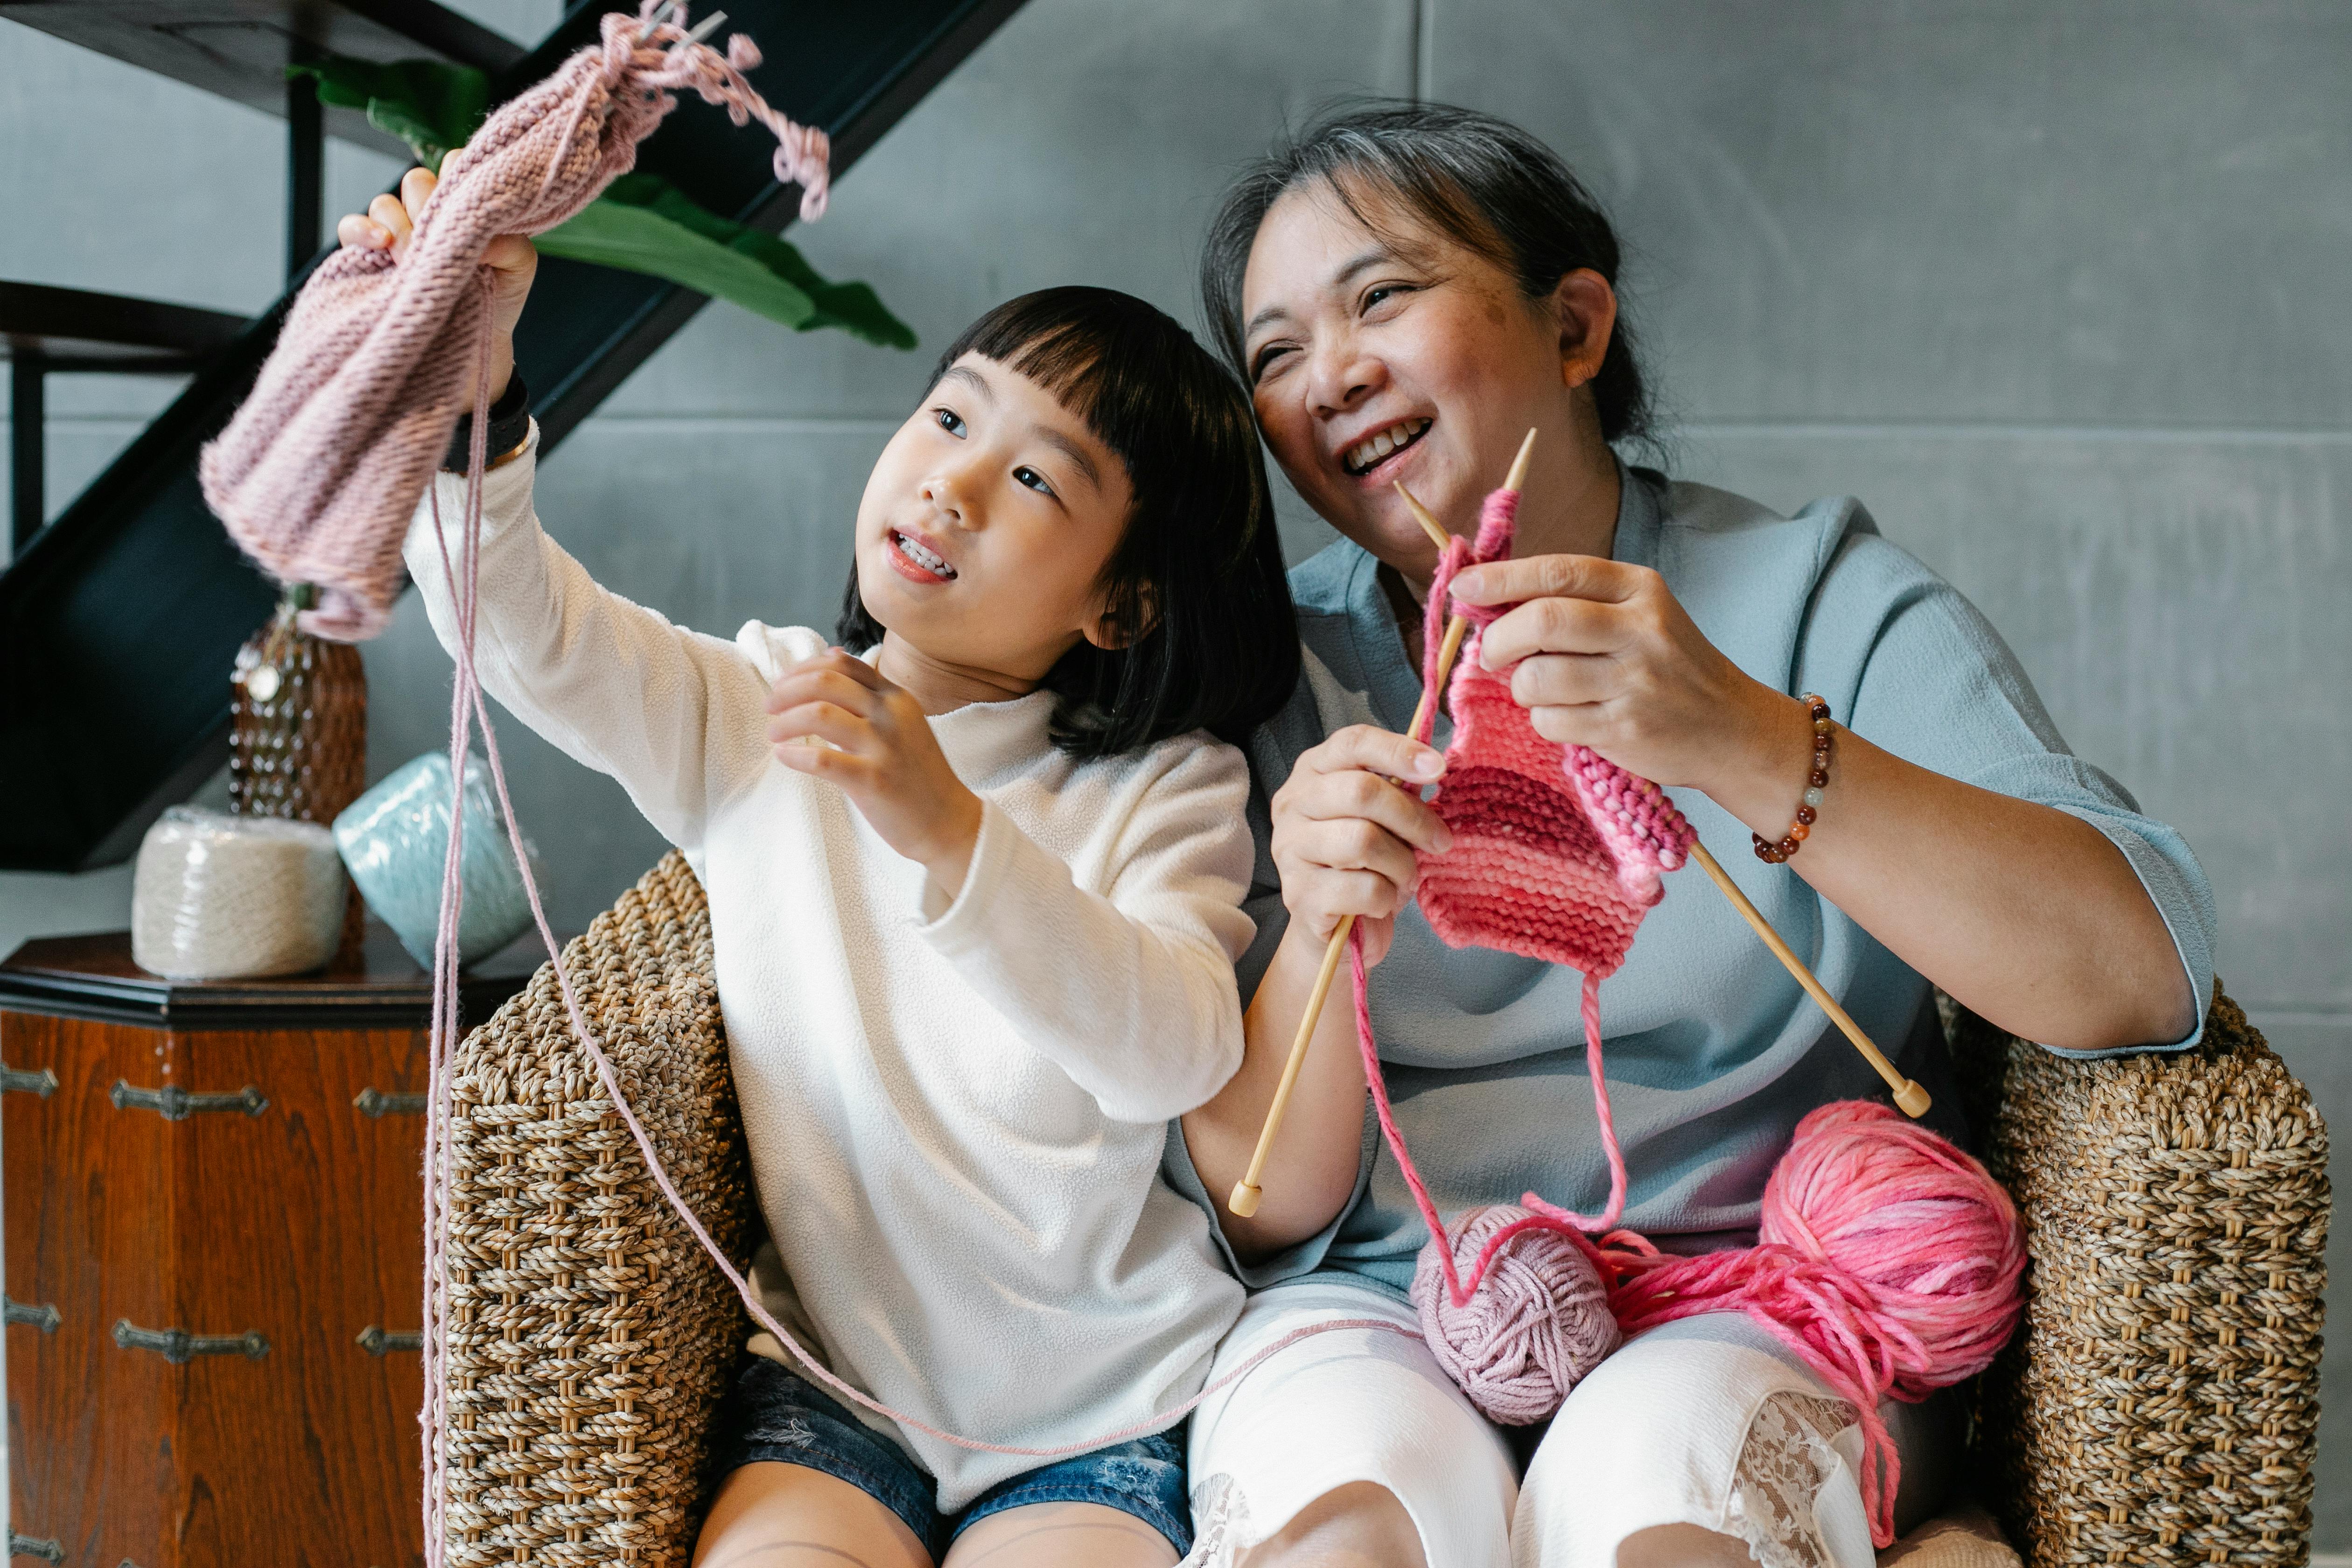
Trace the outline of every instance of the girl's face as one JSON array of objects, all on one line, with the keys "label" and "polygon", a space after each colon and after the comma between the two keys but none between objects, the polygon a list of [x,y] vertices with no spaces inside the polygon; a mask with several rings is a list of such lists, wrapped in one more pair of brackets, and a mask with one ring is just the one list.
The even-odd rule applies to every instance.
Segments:
[{"label": "girl's face", "polygon": [[[1575,351],[1591,333],[1554,300],[1528,301],[1511,274],[1479,254],[1423,229],[1408,216],[1374,207],[1391,237],[1373,233],[1327,186],[1294,187],[1270,207],[1251,249],[1243,288],[1246,376],[1264,437],[1290,482],[1324,519],[1380,558],[1425,575],[1435,552],[1391,486],[1400,480],[1455,532],[1470,531],[1482,497],[1500,483],[1528,429],[1570,420]],[[1538,443],[1538,458],[1567,447],[1556,438]],[[1394,236],[1412,236],[1409,255],[1398,248]]]},{"label": "girl's face", "polygon": [[1102,574],[1125,530],[1134,497],[1124,463],[1039,384],[994,361],[969,353],[948,369],[924,402],[892,437],[872,472],[858,510],[856,577],[866,611],[896,637],[934,662],[1034,682],[1080,638],[1100,642],[1106,635]]}]

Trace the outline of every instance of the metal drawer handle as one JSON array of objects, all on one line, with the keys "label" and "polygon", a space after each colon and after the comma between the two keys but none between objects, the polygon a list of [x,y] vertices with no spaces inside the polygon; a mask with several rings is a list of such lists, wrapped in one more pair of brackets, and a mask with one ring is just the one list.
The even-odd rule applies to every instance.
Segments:
[{"label": "metal drawer handle", "polygon": [[41,1559],[54,1565],[63,1563],[66,1556],[65,1549],[58,1541],[36,1538],[22,1534],[12,1529],[8,1531],[7,1542],[10,1558],[23,1556]]},{"label": "metal drawer handle", "polygon": [[60,1314],[53,1304],[30,1305],[17,1302],[0,1294],[0,1321],[7,1325],[26,1324],[36,1327],[45,1333],[54,1332],[61,1321]]},{"label": "metal drawer handle", "polygon": [[0,1093],[14,1091],[30,1092],[37,1098],[46,1099],[56,1091],[59,1083],[53,1070],[46,1068],[37,1070],[14,1069],[0,1062]]},{"label": "metal drawer handle", "polygon": [[258,1115],[269,1105],[267,1098],[256,1086],[248,1085],[240,1090],[225,1092],[192,1092],[175,1084],[157,1089],[141,1089],[118,1079],[109,1096],[115,1108],[155,1110],[167,1121],[176,1121],[198,1113],[240,1111],[249,1117]]},{"label": "metal drawer handle", "polygon": [[422,1348],[422,1331],[389,1331],[376,1325],[370,1325],[357,1336],[356,1342],[371,1355],[380,1357],[391,1352],[419,1352]]},{"label": "metal drawer handle", "polygon": [[121,1348],[155,1351],[172,1364],[184,1364],[196,1356],[241,1355],[256,1361],[267,1355],[270,1348],[268,1340],[257,1331],[249,1331],[240,1335],[198,1336],[178,1328],[154,1331],[135,1327],[127,1319],[118,1321],[111,1332],[115,1342]]},{"label": "metal drawer handle", "polygon": [[384,1092],[369,1086],[362,1089],[352,1103],[364,1116],[379,1119],[387,1114],[414,1115],[423,1114],[426,1110],[427,1098],[424,1092]]}]

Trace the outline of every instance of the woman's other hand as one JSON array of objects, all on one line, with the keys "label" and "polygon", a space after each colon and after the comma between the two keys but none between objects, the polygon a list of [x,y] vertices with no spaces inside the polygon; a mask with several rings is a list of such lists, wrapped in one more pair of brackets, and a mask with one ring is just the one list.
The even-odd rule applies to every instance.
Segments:
[{"label": "woman's other hand", "polygon": [[1655,571],[1591,555],[1549,554],[1468,567],[1453,579],[1453,596],[1463,605],[1515,605],[1486,627],[1480,640],[1480,663],[1490,671],[1512,668],[1511,691],[1538,733],[1559,744],[1584,744],[1618,766],[1668,786],[1696,786],[1737,811],[1744,782],[1762,783],[1778,811],[1793,763],[1810,742],[1796,732],[1811,728],[1801,703],[1751,679],[1707,640]]},{"label": "woman's other hand", "polygon": [[[1444,769],[1441,753],[1400,735],[1362,725],[1342,729],[1298,758],[1290,778],[1272,799],[1272,849],[1286,909],[1320,948],[1345,916],[1358,916],[1368,963],[1380,963],[1391,942],[1394,917],[1411,896],[1418,878],[1416,850],[1442,853],[1451,846],[1451,833],[1433,810],[1418,797],[1418,786],[1436,782]],[[1406,779],[1414,790],[1401,787],[1393,779]]]},{"label": "woman's other hand", "polygon": [[[481,260],[493,269],[492,331],[489,400],[495,404],[505,393],[514,364],[513,334],[535,277],[537,253],[527,238],[517,234],[494,238]],[[359,249],[389,249],[396,259],[404,255],[417,216],[436,186],[436,175],[419,166],[404,175],[398,194],[375,196],[365,215],[347,214],[338,221],[336,233],[340,244]]]},{"label": "woman's other hand", "polygon": [[878,835],[898,853],[926,867],[940,891],[951,900],[961,889],[981,827],[982,802],[955,773],[941,751],[919,700],[862,660],[837,647],[787,668],[773,685],[768,701],[768,736],[778,760],[790,769],[839,785]]},{"label": "woman's other hand", "polygon": [[[1418,792],[1444,773],[1441,753],[1401,735],[1361,724],[1340,730],[1301,756],[1272,802],[1272,851],[1291,921],[1244,1011],[1245,1052],[1242,1068],[1213,1100],[1182,1117],[1183,1134],[1197,1173],[1222,1197],[1245,1172],[1317,984],[1332,933],[1342,920],[1354,915],[1368,964],[1380,963],[1391,946],[1395,917],[1418,883],[1417,849],[1441,853],[1451,847],[1451,832]],[[1346,1206],[1359,1169],[1367,1085],[1357,1047],[1353,1009],[1336,994],[1322,1008],[1291,1097],[1280,1140],[1281,1179],[1268,1182],[1253,1215],[1239,1216],[1221,1207],[1216,1217],[1228,1241],[1244,1260],[1259,1259],[1317,1233]]]}]

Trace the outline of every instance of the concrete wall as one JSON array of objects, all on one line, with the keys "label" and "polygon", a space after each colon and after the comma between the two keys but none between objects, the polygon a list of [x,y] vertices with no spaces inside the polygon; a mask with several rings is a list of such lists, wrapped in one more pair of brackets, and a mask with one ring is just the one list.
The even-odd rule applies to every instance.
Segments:
[{"label": "concrete wall", "polygon": [[[829,624],[847,563],[846,531],[867,465],[923,385],[930,353],[982,308],[1021,289],[1075,279],[1129,288],[1189,318],[1197,236],[1224,177],[1280,124],[1339,91],[1420,92],[1512,115],[1569,155],[1612,208],[1633,252],[1627,285],[1674,417],[1676,470],[1789,507],[1824,492],[1863,496],[1886,532],[1959,584],[2011,638],[2073,742],[2188,834],[2212,876],[2222,907],[2221,973],[2323,1101],[2352,1126],[2352,859],[2334,792],[2352,772],[2352,642],[2339,624],[2352,571],[2352,315],[2341,288],[2352,219],[2352,133],[2340,87],[2352,72],[2352,15],[2318,0],[2228,5],[1956,0],[1758,6],[1733,0],[1194,0],[1181,7],[1035,0],[845,180],[829,219],[793,237],[830,273],[869,279],[924,338],[909,356],[706,309],[548,463],[541,503],[553,531],[614,588],[713,631],[752,616]],[[279,245],[277,122],[0,25],[0,273],[250,310],[272,295]],[[509,723],[502,732],[562,923],[577,927],[661,851],[619,793]],[[412,605],[369,653],[374,773],[440,742],[448,668]],[[128,437],[163,388],[68,377],[54,393],[53,507]],[[30,932],[124,923],[127,878],[0,879],[0,948]],[[2319,1546],[2352,1552],[2352,1356],[2331,1363]],[[394,173],[389,163],[339,151],[330,189],[354,204]],[[552,19],[551,0],[463,6],[526,39]],[[1291,504],[1285,536],[1304,551],[1323,534]]]}]

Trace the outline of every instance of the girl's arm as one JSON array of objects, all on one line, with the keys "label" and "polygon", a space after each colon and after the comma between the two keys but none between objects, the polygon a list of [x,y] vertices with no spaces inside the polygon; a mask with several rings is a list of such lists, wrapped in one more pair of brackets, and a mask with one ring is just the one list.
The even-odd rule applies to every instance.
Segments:
[{"label": "girl's arm", "polygon": [[1233,965],[1251,940],[1252,923],[1239,907],[1248,881],[1252,846],[1245,821],[1247,768],[1239,752],[1220,743],[1178,742],[1160,746],[1146,764],[1157,771],[1139,789],[1131,782],[1118,788],[1120,823],[1104,894],[1079,889],[1064,861],[1031,839],[994,803],[988,803],[960,886],[949,888],[934,870],[922,934],[995,1010],[1096,1100],[1106,1116],[1125,1122],[1163,1122],[1202,1103],[1230,1078],[1242,1055],[1241,1014]]},{"label": "girl's arm", "polygon": [[[485,476],[474,658],[485,690],[543,737],[582,763],[615,777],[650,822],[673,844],[698,844],[712,806],[768,765],[761,728],[766,684],[747,649],[674,626],[659,615],[604,590],[542,531],[531,503],[538,437],[536,426],[518,456]],[[466,480],[444,472],[413,523],[404,554],[436,636],[454,655],[459,638],[448,570],[459,566]],[[436,539],[434,509],[437,501],[443,539]]]},{"label": "girl's arm", "polygon": [[[675,845],[696,843],[711,803],[766,763],[759,731],[762,684],[747,652],[690,633],[604,590],[545,535],[530,505],[539,434],[534,424],[523,448],[485,475],[475,661],[486,691],[576,760],[618,778],[649,820]],[[403,552],[436,635],[454,656],[457,641],[449,574],[459,565],[465,511],[465,479],[443,473],[417,511]],[[482,257],[492,279],[489,397],[494,404],[505,394],[514,362],[512,335],[535,276],[536,253],[526,238],[509,235],[494,239]],[[341,244],[402,254],[411,237],[414,218],[436,188],[436,176],[420,167],[404,175],[399,194],[374,197],[366,216],[346,215],[337,225]]]}]

